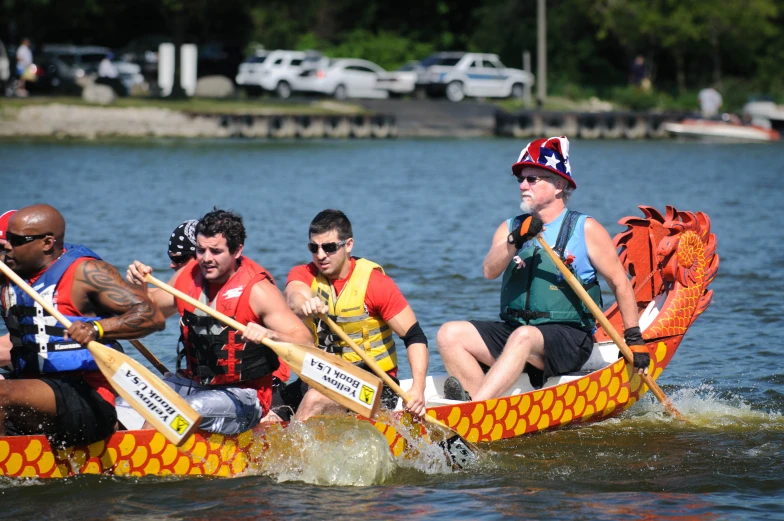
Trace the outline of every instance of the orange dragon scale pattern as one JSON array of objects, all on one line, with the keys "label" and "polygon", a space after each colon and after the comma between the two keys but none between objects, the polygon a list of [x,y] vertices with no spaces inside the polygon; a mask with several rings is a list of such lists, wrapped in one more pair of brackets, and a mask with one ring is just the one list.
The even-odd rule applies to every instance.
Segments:
[{"label": "orange dragon scale pattern", "polygon": [[[640,314],[655,300],[659,311],[642,333],[652,356],[650,373],[655,380],[668,365],[690,325],[710,304],[713,292],[706,288],[717,274],[719,264],[715,237],[710,230],[710,219],[702,212],[682,212],[668,205],[663,215],[653,207],[641,206],[643,217],[627,217],[618,222],[628,228],[614,239],[622,262],[631,278]],[[55,478],[84,474],[104,474],[138,476],[193,475],[231,476],[246,474],[261,462],[268,447],[264,427],[235,436],[195,434],[179,449],[152,430],[118,432],[106,440],[84,447],[53,449],[44,436],[0,437],[0,476]],[[470,442],[488,442],[576,423],[595,422],[617,415],[634,404],[648,390],[637,374],[630,370],[622,358],[606,367],[563,383],[522,394],[479,402],[469,402],[430,408],[427,413],[444,422]],[[378,420],[372,423],[385,437],[393,454],[404,458],[409,448],[406,440],[428,435],[421,424],[410,420],[407,414],[397,413],[404,421],[393,422]],[[622,327],[617,305],[606,310],[607,318],[619,331]],[[599,328],[594,336],[597,342],[609,341],[607,334]],[[392,423],[410,426],[406,437]]]}]

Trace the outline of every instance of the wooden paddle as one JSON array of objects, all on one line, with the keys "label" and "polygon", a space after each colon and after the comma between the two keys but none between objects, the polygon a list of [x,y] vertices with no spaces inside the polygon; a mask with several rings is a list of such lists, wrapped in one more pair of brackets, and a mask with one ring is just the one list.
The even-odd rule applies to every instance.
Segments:
[{"label": "wooden paddle", "polygon": [[[537,240],[560,271],[569,285],[588,308],[594,317],[617,346],[629,365],[633,366],[633,354],[622,338],[570,270],[566,267],[558,256],[544,240],[541,235],[537,235]],[[655,381],[648,374],[640,375],[643,381],[670,414],[679,419],[684,420],[683,416],[672,404]]]},{"label": "wooden paddle", "polygon": [[[479,451],[477,447],[461,437],[455,430],[434,417],[424,414],[424,420],[447,431],[451,434],[444,447],[455,464],[462,468],[467,463],[476,458]],[[371,357],[361,348],[326,314],[319,315],[339,337],[355,351],[369,368],[389,387],[406,402],[410,401],[410,396],[382,369],[378,365],[375,360]]]},{"label": "wooden paddle", "polygon": [[[201,416],[182,398],[178,394],[146,368],[128,356],[95,341],[90,341],[87,346],[99,368],[115,391],[121,396],[148,422],[168,440],[177,446],[181,445],[200,424]],[[4,263],[0,260],[0,270],[29,295],[50,315],[54,317],[67,328],[72,323],[33,289]]]},{"label": "wooden paddle", "polygon": [[[382,386],[381,381],[369,373],[340,358],[310,346],[274,341],[265,337],[261,342],[271,349],[305,382],[329,398],[362,416],[372,418],[379,408]],[[146,275],[145,280],[211,316],[238,331],[244,332],[246,326],[150,275]]]},{"label": "wooden paddle", "polygon": [[166,366],[152,353],[149,350],[141,341],[137,340],[130,340],[130,342],[150,363],[164,375],[168,372],[170,372]]}]

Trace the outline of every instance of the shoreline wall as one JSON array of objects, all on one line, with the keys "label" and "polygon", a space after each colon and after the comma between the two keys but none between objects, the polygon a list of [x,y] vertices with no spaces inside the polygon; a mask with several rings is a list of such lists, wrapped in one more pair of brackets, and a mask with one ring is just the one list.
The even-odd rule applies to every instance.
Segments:
[{"label": "shoreline wall", "polygon": [[155,108],[119,108],[53,104],[24,106],[18,109],[5,109],[0,118],[0,137],[43,137],[92,139],[108,137],[228,138],[235,137],[276,139],[281,138],[393,138],[397,136],[397,123],[394,116],[379,114],[290,115],[228,114],[194,113]]}]

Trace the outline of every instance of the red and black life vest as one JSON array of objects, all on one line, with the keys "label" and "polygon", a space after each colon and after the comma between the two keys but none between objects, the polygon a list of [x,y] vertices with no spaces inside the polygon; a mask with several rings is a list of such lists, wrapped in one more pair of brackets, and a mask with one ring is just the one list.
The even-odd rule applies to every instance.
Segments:
[{"label": "red and black life vest", "polygon": [[[263,345],[243,342],[240,333],[190,305],[178,299],[177,304],[181,318],[180,327],[184,353],[178,355],[178,367],[182,355],[187,359],[187,369],[182,369],[182,373],[187,377],[198,379],[203,384],[220,385],[251,381],[272,374],[280,365],[279,359],[272,350]],[[221,288],[213,301],[209,302],[207,282],[203,279],[199,265],[194,259],[190,261],[177,278],[174,286],[181,291],[243,324],[259,321],[250,307],[250,290],[257,282],[268,280],[274,284],[272,277],[265,269],[246,257],[239,257],[240,266],[234,274]]]}]

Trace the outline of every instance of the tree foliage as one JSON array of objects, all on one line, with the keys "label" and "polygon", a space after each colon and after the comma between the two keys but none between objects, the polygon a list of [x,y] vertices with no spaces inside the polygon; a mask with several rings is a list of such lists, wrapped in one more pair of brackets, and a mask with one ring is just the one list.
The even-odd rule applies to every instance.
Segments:
[{"label": "tree foliage", "polygon": [[[117,48],[146,35],[179,35],[196,43],[220,42],[244,48],[254,42],[269,48],[315,48],[330,56],[364,57],[390,69],[438,50],[471,50],[497,53],[508,66],[521,67],[523,51],[528,50],[536,60],[536,2],[529,0],[481,0],[471,3],[437,0],[195,0],[0,0],[0,40],[16,44],[22,36],[30,36],[35,42],[108,45]],[[748,89],[780,95],[784,94],[782,19],[783,0],[548,0],[548,78],[551,89],[607,94],[627,83],[630,62],[638,53],[644,55],[655,87],[673,94],[711,84],[739,86],[738,77]]]}]

